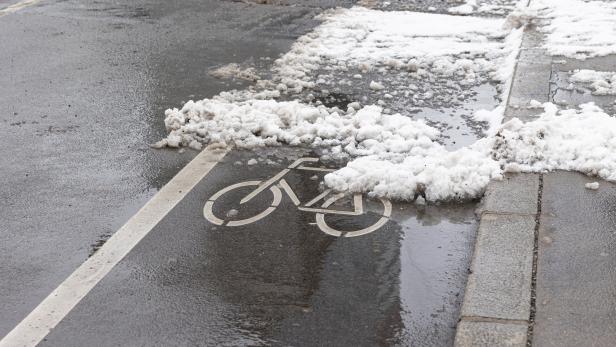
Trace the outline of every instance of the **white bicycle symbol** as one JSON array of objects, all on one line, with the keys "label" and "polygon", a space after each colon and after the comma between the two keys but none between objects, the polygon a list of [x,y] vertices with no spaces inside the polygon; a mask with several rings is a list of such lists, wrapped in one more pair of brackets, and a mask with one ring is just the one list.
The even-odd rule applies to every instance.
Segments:
[{"label": "white bicycle symbol", "polygon": [[[325,233],[334,236],[354,237],[364,235],[376,231],[388,222],[392,209],[391,202],[385,199],[379,199],[383,206],[381,217],[377,222],[363,229],[351,231],[340,231],[329,226],[325,220],[325,214],[333,214],[353,216],[358,216],[364,214],[362,194],[353,194],[353,203],[354,207],[352,212],[328,208],[346,195],[342,193],[335,194],[328,198],[327,197],[333,190],[327,189],[303,205],[293,190],[283,177],[293,169],[326,172],[335,171],[327,168],[304,166],[304,162],[319,162],[318,158],[299,158],[287,168],[266,181],[245,181],[228,186],[213,194],[205,204],[203,211],[205,219],[216,225],[225,225],[231,227],[241,226],[253,223],[264,218],[273,212],[278,206],[282,199],[282,188],[300,211],[316,212],[316,224]],[[214,215],[213,208],[215,201],[232,190],[248,186],[257,186],[254,190],[241,200],[240,204],[246,203],[265,190],[269,189],[273,195],[273,200],[265,210],[249,218],[227,221]],[[320,207],[313,207],[317,202],[324,200]]]}]

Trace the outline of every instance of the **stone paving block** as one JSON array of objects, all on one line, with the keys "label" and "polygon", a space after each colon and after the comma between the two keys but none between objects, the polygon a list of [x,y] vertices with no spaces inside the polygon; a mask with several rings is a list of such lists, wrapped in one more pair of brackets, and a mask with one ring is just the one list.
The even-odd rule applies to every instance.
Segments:
[{"label": "stone paving block", "polygon": [[585,60],[579,60],[567,58],[554,58],[554,61],[561,61],[565,63],[560,64],[556,64],[555,67],[560,71],[569,71],[579,69],[589,69],[603,71],[616,71],[616,55],[609,55],[607,56],[590,58]]},{"label": "stone paving block", "polygon": [[478,210],[479,215],[487,212],[496,213],[503,213],[518,214],[535,215],[537,211],[539,180],[539,174],[507,174],[502,181],[493,181],[489,184],[481,204]]},{"label": "stone paving block", "polygon": [[521,50],[518,58],[518,62],[526,63],[530,63],[531,65],[535,65],[549,66],[552,62],[552,58],[548,55],[547,50],[540,48],[530,48]]},{"label": "stone paving block", "polygon": [[522,347],[526,346],[527,336],[527,326],[524,324],[487,322],[462,321],[458,325],[454,347],[479,347],[483,346],[488,347]]},{"label": "stone paving block", "polygon": [[[612,346],[616,345],[616,236],[616,185],[596,178],[573,172],[558,171],[544,176],[544,185],[542,201],[542,213],[539,232],[539,241],[536,292],[536,310],[533,345],[538,347],[555,346]],[[585,189],[585,184],[596,181],[601,184],[598,190]]]},{"label": "stone paving block", "polygon": [[545,49],[522,49],[520,53],[516,68],[515,75],[513,79],[511,92],[509,96],[508,105],[527,106],[529,101],[533,99],[542,102],[547,102],[549,97],[550,85],[550,79],[552,72],[552,62],[551,57],[547,55]]},{"label": "stone paving block", "polygon": [[508,105],[512,105],[524,107],[528,106],[529,101],[534,99],[540,102],[547,102],[549,97],[551,70],[549,66],[545,70],[535,69],[521,72],[517,74],[512,83],[512,88],[509,96]]},{"label": "stone paving block", "polygon": [[475,249],[463,304],[461,312],[461,317],[483,317],[516,320],[528,320],[530,315],[531,280],[532,274],[535,222],[535,216],[503,215],[485,213],[481,219]]},{"label": "stone paving block", "polygon": [[544,111],[543,108],[531,108],[521,107],[517,108],[509,107],[505,110],[504,118],[504,122],[508,121],[514,118],[517,118],[524,122],[526,122],[534,120]]},{"label": "stone paving block", "polygon": [[525,29],[522,43],[521,48],[524,49],[528,49],[533,48],[542,47],[545,36],[543,32],[537,30],[537,27],[534,25],[528,25]]}]

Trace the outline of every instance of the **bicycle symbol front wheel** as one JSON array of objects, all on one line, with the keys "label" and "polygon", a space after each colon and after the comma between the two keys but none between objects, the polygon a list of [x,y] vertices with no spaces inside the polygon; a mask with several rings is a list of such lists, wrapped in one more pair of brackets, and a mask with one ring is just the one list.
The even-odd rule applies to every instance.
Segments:
[{"label": "bicycle symbol front wheel", "polygon": [[273,200],[265,210],[251,217],[237,220],[230,220],[228,221],[223,218],[220,218],[215,215],[213,209],[214,203],[223,195],[235,189],[250,186],[259,186],[262,181],[247,181],[234,184],[222,189],[213,195],[206,203],[203,210],[204,217],[209,221],[215,225],[238,226],[246,225],[257,221],[264,218],[273,212],[280,203],[282,198],[282,194],[278,186],[272,185],[269,190],[273,193]]},{"label": "bicycle symbol front wheel", "polygon": [[[377,199],[383,204],[383,212],[381,218],[373,224],[362,229],[351,231],[343,231],[335,229],[328,225],[325,220],[325,213],[316,213],[316,224],[324,233],[338,237],[353,237],[365,235],[374,232],[386,224],[389,220],[392,210],[392,205],[390,201],[382,198]],[[322,205],[323,208],[327,208],[336,201],[343,197],[341,196],[329,200]]]}]

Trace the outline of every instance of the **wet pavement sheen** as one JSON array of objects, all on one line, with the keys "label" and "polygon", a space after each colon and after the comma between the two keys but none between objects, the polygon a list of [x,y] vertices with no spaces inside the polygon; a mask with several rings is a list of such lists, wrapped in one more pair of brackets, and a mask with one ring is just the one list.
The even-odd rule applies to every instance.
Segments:
[{"label": "wet pavement sheen", "polygon": [[[233,151],[201,182],[155,228],[46,338],[41,346],[82,346],[95,341],[98,346],[127,345],[313,345],[352,346],[397,345],[443,346],[452,344],[476,229],[473,205],[418,206],[405,204],[394,204],[391,220],[379,230],[363,236],[342,238],[326,235],[315,226],[315,213],[299,211],[285,194],[276,210],[267,217],[249,225],[237,227],[215,226],[203,217],[203,204],[217,191],[231,184],[249,180],[261,180],[271,177],[304,153],[289,154],[277,165],[238,165],[258,156],[251,152]],[[382,209],[366,200],[367,215],[358,217],[326,218],[327,223],[333,228],[351,230],[373,223]],[[318,180],[311,179],[313,172],[297,172],[284,177],[303,202],[318,194]],[[271,193],[265,191],[238,211],[236,219],[255,214],[271,202]],[[214,213],[223,218],[231,200],[214,206]],[[235,197],[247,194],[249,188]]]},{"label": "wet pavement sheen", "polygon": [[616,205],[614,201],[615,188],[613,184],[600,180],[600,190],[585,189],[584,184],[597,180],[579,173],[567,172],[557,172],[544,175],[541,224],[539,234],[539,248],[537,274],[536,310],[533,346],[613,346],[616,338],[616,306],[614,299],[616,292],[614,285],[616,278],[615,264],[616,260]]},{"label": "wet pavement sheen", "polygon": [[59,1],[47,0],[0,18],[0,104],[0,204],[0,295],[0,336],[4,336],[151,197],[195,155],[194,151],[153,150],[148,146],[166,136],[163,122],[165,109],[182,105],[185,100],[209,97],[233,87],[241,88],[247,83],[217,80],[208,74],[209,69],[232,62],[260,62],[260,57],[276,57],[287,50],[294,40],[317,24],[312,18],[322,10],[307,0],[301,7],[256,6],[238,2],[213,0],[176,2],[145,0],[118,3],[114,1]]}]

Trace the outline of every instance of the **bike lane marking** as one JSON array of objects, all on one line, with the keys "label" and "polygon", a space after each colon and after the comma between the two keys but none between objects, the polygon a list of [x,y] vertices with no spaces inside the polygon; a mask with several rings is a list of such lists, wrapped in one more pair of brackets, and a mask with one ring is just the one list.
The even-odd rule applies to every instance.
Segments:
[{"label": "bike lane marking", "polygon": [[12,13],[17,11],[23,8],[28,7],[34,5],[39,2],[41,1],[39,0],[24,0],[19,2],[18,2],[0,10],[0,17],[4,15]]},{"label": "bike lane marking", "polygon": [[138,243],[195,187],[228,152],[229,150],[208,146],[189,163],[131,218],[91,257],[83,263],[63,282],[42,301],[37,307],[0,341],[0,347],[29,346],[36,346]]}]

